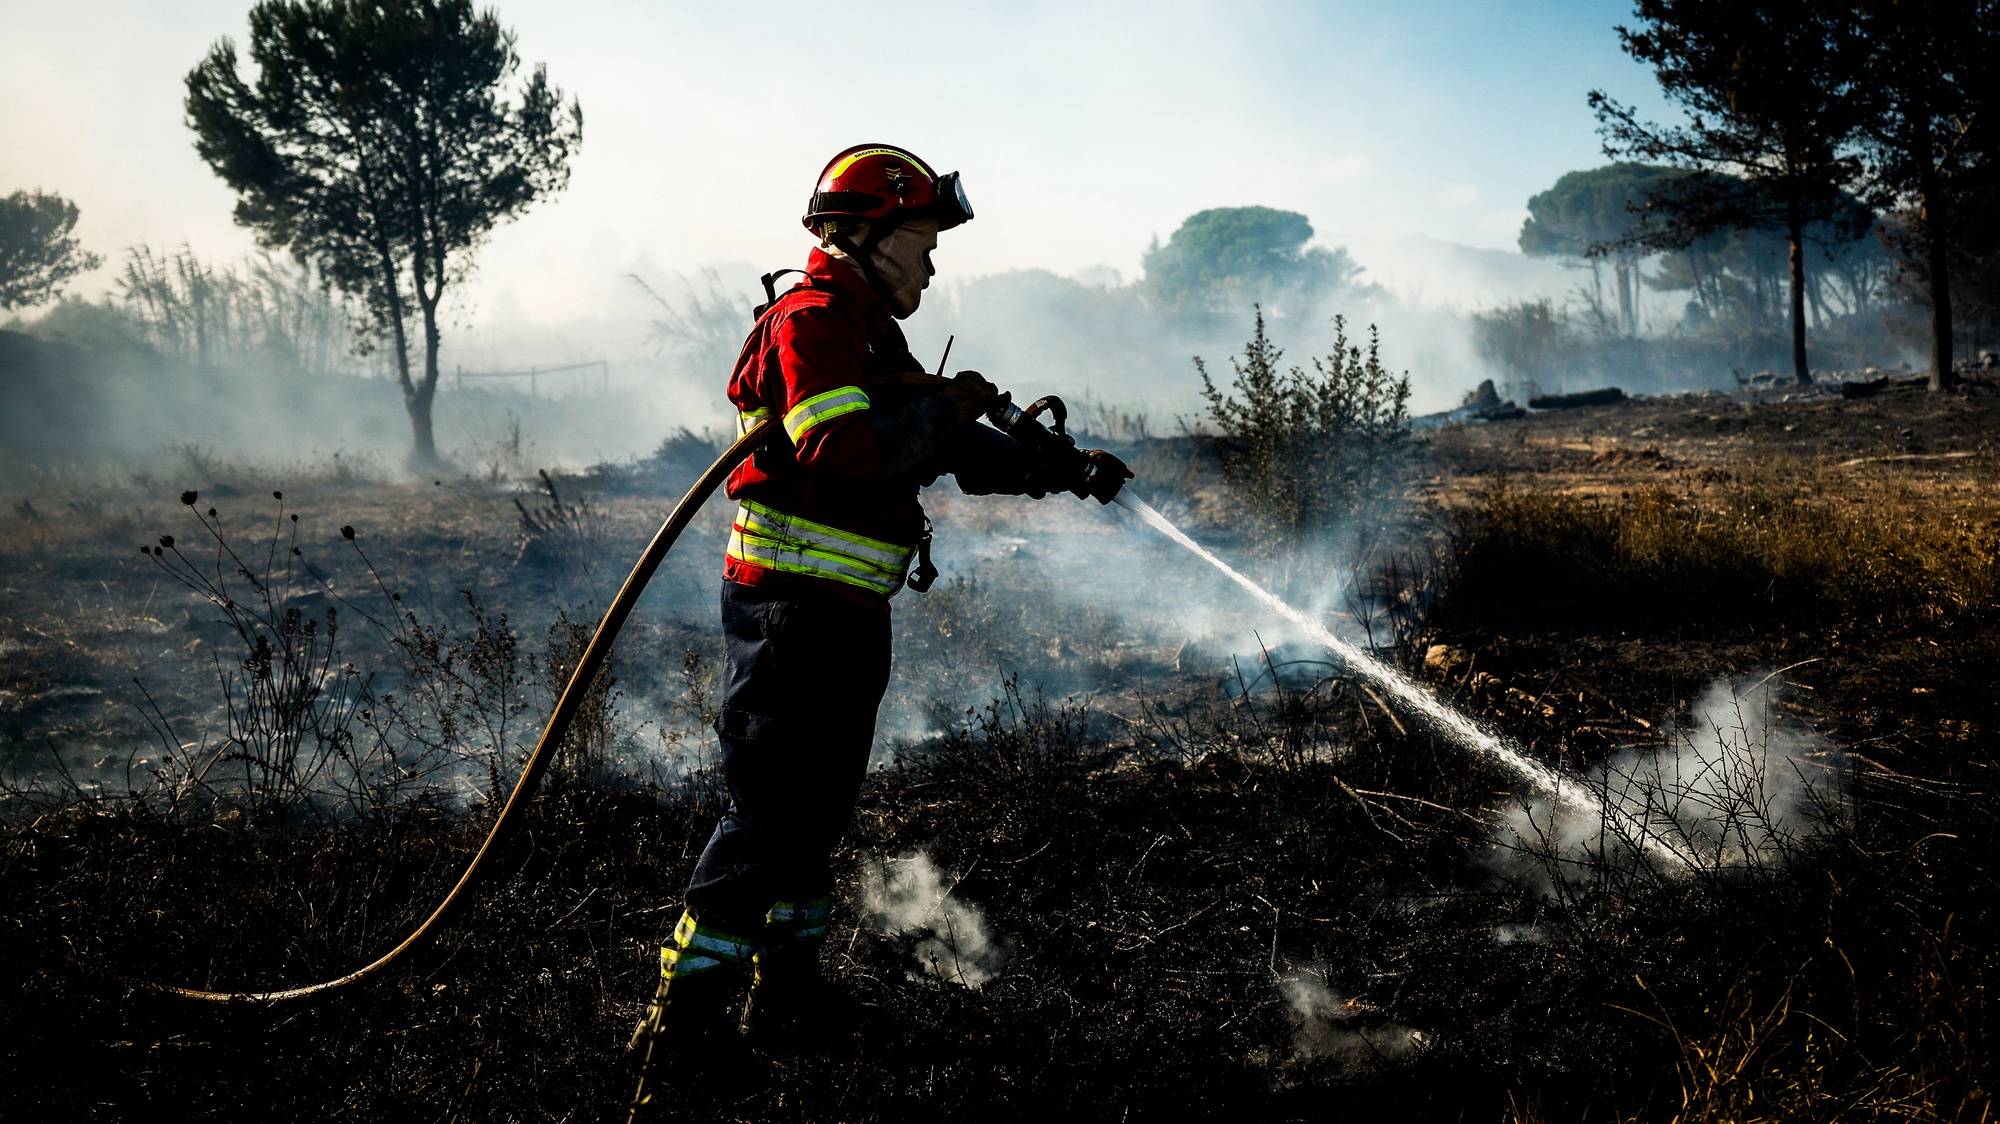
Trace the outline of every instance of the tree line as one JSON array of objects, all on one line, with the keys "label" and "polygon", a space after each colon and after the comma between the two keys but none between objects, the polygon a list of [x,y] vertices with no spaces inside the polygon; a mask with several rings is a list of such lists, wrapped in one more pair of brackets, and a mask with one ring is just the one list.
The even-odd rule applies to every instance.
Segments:
[{"label": "tree line", "polygon": [[1673,254],[1675,277],[1705,301],[1720,301],[1718,258],[1752,259],[1736,276],[1765,280],[1774,239],[1782,239],[1792,364],[1801,383],[1812,379],[1807,350],[1807,306],[1828,300],[1828,284],[1808,279],[1817,264],[1853,311],[1863,311],[1880,288],[1867,250],[1843,249],[1871,235],[1898,258],[1904,272],[1919,285],[1930,315],[1931,386],[1940,390],[1953,382],[1954,290],[1990,284],[1999,228],[1988,215],[2000,138],[1991,68],[2000,51],[2000,0],[1637,0],[1633,25],[1616,28],[1625,52],[1652,67],[1662,92],[1685,113],[1683,122],[1655,123],[1601,89],[1588,94],[1608,156],[1652,163],[1617,165],[1599,180],[1625,180],[1627,222],[1554,231],[1534,216],[1522,233],[1523,250],[1549,245],[1565,235],[1617,268],[1623,293],[1637,255]]}]

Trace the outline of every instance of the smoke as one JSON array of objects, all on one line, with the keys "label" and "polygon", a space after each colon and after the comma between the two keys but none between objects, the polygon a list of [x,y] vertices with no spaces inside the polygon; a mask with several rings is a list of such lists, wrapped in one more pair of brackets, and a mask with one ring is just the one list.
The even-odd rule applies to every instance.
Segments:
[{"label": "smoke", "polygon": [[1309,968],[1278,981],[1288,1008],[1290,1059],[1295,1062],[1330,1061],[1344,1068],[1364,1068],[1399,1061],[1427,1047],[1430,1037],[1424,1030],[1387,1019],[1379,1008],[1358,997],[1346,997],[1326,985],[1323,972]]},{"label": "smoke", "polygon": [[[251,477],[398,478],[414,446],[412,428],[385,350],[354,354],[349,336],[259,337],[218,322],[198,352],[188,329],[174,335],[138,303],[67,301],[32,317],[0,322],[0,461],[16,484],[40,476],[95,468],[116,479],[121,469],[158,477],[179,469],[195,486],[242,485]],[[730,419],[719,389],[726,370],[711,371],[679,354],[664,354],[646,340],[646,307],[634,296],[618,317],[533,330],[505,324],[447,331],[432,416],[439,450],[458,474],[490,479],[532,477],[536,468],[616,462],[648,453],[679,429],[717,429]]]},{"label": "smoke", "polygon": [[913,852],[890,859],[878,859],[864,868],[862,889],[864,924],[897,940],[914,960],[911,975],[930,975],[977,991],[999,972],[1007,957],[1003,946],[989,931],[981,911],[953,896],[958,879],[947,880],[926,853]]},{"label": "smoke", "polygon": [[[1752,679],[1715,681],[1693,701],[1686,714],[1668,720],[1660,744],[1619,752],[1601,772],[1605,804],[1628,824],[1638,825],[1703,869],[1760,867],[1776,862],[1839,808],[1839,753],[1821,735],[1784,717],[1777,693],[1781,682],[1775,674]],[[1536,798],[1518,805],[1508,814],[1495,839],[1509,867],[1531,862],[1542,870],[1590,861],[1607,850],[1614,826]]]},{"label": "smoke", "polygon": [[[604,262],[607,294],[592,312],[556,322],[509,305],[481,311],[460,300],[445,334],[435,425],[445,459],[472,476],[531,475],[536,467],[613,462],[646,453],[681,426],[700,431],[729,421],[720,389],[759,293],[755,268],[733,262],[694,271],[664,268],[643,256]],[[298,474],[333,456],[368,465],[371,475],[395,476],[411,447],[410,428],[385,353],[324,355],[310,375],[287,364],[284,347],[192,363],[164,344],[136,305],[70,303],[6,326],[41,338],[39,349],[18,339],[0,349],[6,445],[5,462],[18,469],[114,458],[128,464],[193,447],[239,462],[282,463]],[[933,365],[953,335],[952,367],[982,370],[1022,401],[1050,393],[1097,401],[1157,435],[1173,434],[1203,414],[1193,355],[1220,368],[1250,334],[1252,295],[1227,309],[1180,308],[1149,298],[1143,284],[1100,267],[1065,276],[1039,269],[943,278],[906,329],[918,360]],[[1351,281],[1294,291],[1264,304],[1272,339],[1301,365],[1328,346],[1333,315],[1343,314],[1356,341],[1379,325],[1384,361],[1413,378],[1412,410],[1418,414],[1452,408],[1481,378],[1502,376],[1474,348],[1469,310],[1530,293],[1560,297],[1564,271],[1544,261],[1428,239],[1369,243],[1356,259],[1363,272]],[[527,371],[601,362],[609,366],[531,378]],[[1574,377],[1590,383],[1611,375],[1581,370]]]},{"label": "smoke", "polygon": [[[1067,500],[962,499],[944,484],[926,493],[945,579],[970,576],[978,587],[898,598],[898,670],[880,721],[880,760],[990,702],[1009,673],[1052,698],[1103,694],[1105,711],[1130,722],[1149,674],[1227,677],[1233,656],[1256,677],[1267,648],[1310,638],[1310,632],[1254,611],[1226,581],[1120,529],[1114,515]],[[110,479],[220,495],[323,482],[341,487],[397,478],[411,445],[409,422],[383,356],[347,356],[316,374],[242,356],[202,366],[135,342],[129,309],[73,302],[1,336],[0,385],[0,432],[11,488],[46,510],[60,503],[35,493],[77,480],[79,465]],[[741,304],[757,298],[754,268],[730,263],[692,276],[641,259],[604,271],[614,282],[594,316],[558,323],[502,308],[473,327],[452,323],[435,413],[438,441],[453,469],[436,495],[461,497],[466,516],[548,467],[614,463],[650,453],[681,429],[715,432],[728,422],[719,363],[747,329]],[[1202,411],[1191,356],[1202,354],[1219,370],[1249,335],[1251,309],[1180,311],[1147,299],[1142,285],[1107,270],[1056,273],[1026,269],[937,287],[909,328],[913,353],[931,365],[953,332],[952,367],[982,369],[1020,400],[1060,392],[1105,443],[1198,425]],[[1345,313],[1353,339],[1380,323],[1384,359],[1417,383],[1416,410],[1448,405],[1487,372],[1473,354],[1458,291],[1424,284],[1424,274],[1448,275],[1463,253],[1444,247],[1376,246],[1359,255],[1363,277],[1269,307],[1271,334],[1300,365],[1330,342],[1330,316]],[[622,665],[625,721],[658,730],[659,751],[641,756],[679,773],[691,748],[707,748],[706,718],[678,707],[671,668],[685,646],[715,659],[714,583],[726,505],[714,502],[648,597],[674,627],[657,636],[668,666],[641,655]],[[640,541],[634,531],[587,548],[600,565],[515,567],[529,584],[493,593],[531,635],[547,605],[601,606]],[[1340,576],[1375,532],[1358,519],[1318,537],[1314,578],[1284,589],[1316,622],[1360,610],[1365,598]],[[1148,491],[1231,557],[1246,557],[1229,518],[1198,494],[1174,501],[1177,448],[1142,446],[1136,462]],[[620,491],[672,493],[691,479],[705,451],[687,463],[661,457],[632,478],[563,483],[567,502],[611,509]],[[444,537],[414,536],[398,582],[409,602],[452,601],[456,587],[429,581],[420,553]],[[1509,272],[1527,260],[1485,252],[1481,276],[1510,294],[1536,278]],[[610,366],[528,380],[476,376],[601,359]],[[366,503],[365,491],[329,491],[332,505]],[[631,271],[649,277],[662,302],[621,278]],[[1080,575],[1138,575],[1146,580],[1079,580]]]},{"label": "smoke", "polygon": [[[1244,296],[1239,306],[1220,311],[1176,308],[1148,298],[1139,283],[1116,284],[1100,270],[1065,277],[1045,270],[1019,270],[939,285],[907,328],[914,354],[925,364],[934,364],[952,335],[951,367],[980,370],[1023,401],[1054,392],[1074,401],[1089,397],[1146,418],[1153,434],[1173,434],[1204,409],[1192,358],[1198,355],[1226,371],[1226,357],[1240,353],[1252,330],[1252,296]],[[1368,325],[1380,326],[1384,362],[1413,378],[1412,409],[1418,413],[1450,408],[1487,373],[1472,345],[1470,323],[1462,310],[1398,296],[1365,281],[1298,293],[1281,305],[1263,305],[1270,335],[1297,364],[1325,351],[1332,338],[1331,318],[1344,315],[1353,341],[1364,341]]]},{"label": "smoke", "polygon": [[[1683,299],[1640,287],[1643,339],[1598,338],[1586,330],[1590,271],[1509,251],[1480,249],[1426,237],[1362,240],[1347,247],[1362,272],[1353,281],[1266,295],[1263,306],[1271,339],[1301,366],[1331,343],[1331,318],[1344,315],[1352,341],[1364,341],[1371,326],[1379,329],[1383,362],[1412,378],[1411,411],[1419,415],[1449,410],[1485,377],[1504,383],[1514,377],[1475,345],[1474,314],[1520,300],[1547,299],[1571,318],[1578,345],[1535,377],[1548,392],[1614,385],[1645,393],[1730,386],[1730,365],[1743,357],[1672,340]],[[1250,332],[1255,295],[1246,291],[1228,308],[1182,308],[1150,298],[1143,283],[1101,268],[1063,275],[1037,268],[963,278],[943,276],[907,329],[917,359],[932,365],[953,334],[952,367],[980,370],[1024,401],[1048,393],[1101,400],[1124,412],[1147,416],[1154,434],[1171,434],[1203,412],[1192,356],[1201,355],[1216,369],[1226,369],[1226,357],[1240,353]]]}]

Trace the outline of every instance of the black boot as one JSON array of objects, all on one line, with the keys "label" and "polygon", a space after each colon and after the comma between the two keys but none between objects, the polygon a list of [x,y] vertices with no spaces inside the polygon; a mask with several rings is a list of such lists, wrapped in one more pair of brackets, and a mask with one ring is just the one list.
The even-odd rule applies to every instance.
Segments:
[{"label": "black boot", "polygon": [[827,982],[820,969],[820,957],[830,912],[830,897],[824,896],[775,902],[766,915],[761,949],[754,958],[754,982],[744,1024],[753,1045],[775,1052],[820,1052],[846,1036],[853,1022],[850,1000]]},{"label": "black boot", "polygon": [[850,1046],[862,1013],[854,999],[825,976],[819,962],[820,944],[816,943],[760,951],[756,956],[754,982],[744,1021],[746,1035],[751,1045],[771,1053],[802,1054],[838,1053]]},{"label": "black boot", "polygon": [[649,1119],[657,1098],[672,1098],[672,1087],[730,1085],[727,1075],[743,1062],[740,1032],[741,997],[751,945],[698,927],[690,915],[684,915],[671,943],[661,949],[661,974],[655,995],[627,1045],[637,1070],[637,1085],[628,1109],[628,1122]]}]

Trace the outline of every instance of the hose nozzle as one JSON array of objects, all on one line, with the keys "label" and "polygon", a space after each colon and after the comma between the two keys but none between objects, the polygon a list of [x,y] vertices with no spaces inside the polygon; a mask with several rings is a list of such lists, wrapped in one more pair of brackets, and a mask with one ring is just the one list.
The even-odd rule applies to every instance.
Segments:
[{"label": "hose nozzle", "polygon": [[[1060,397],[1044,396],[1023,409],[1004,397],[986,415],[988,422],[1052,464],[1054,479],[1061,482],[1049,490],[1068,490],[1079,497],[1095,498],[1101,503],[1109,503],[1133,474],[1119,459],[1100,450],[1081,450],[1066,429],[1067,409]],[[1040,419],[1045,414],[1051,419],[1047,426]]]}]

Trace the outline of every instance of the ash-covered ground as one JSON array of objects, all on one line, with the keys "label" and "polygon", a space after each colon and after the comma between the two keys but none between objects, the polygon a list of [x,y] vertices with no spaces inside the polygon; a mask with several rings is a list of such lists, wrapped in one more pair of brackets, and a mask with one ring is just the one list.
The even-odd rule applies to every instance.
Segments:
[{"label": "ash-covered ground", "polygon": [[[1658,398],[1425,432],[1412,439],[1401,501],[1369,525],[1333,528],[1264,568],[1281,593],[1692,854],[1685,869],[1635,861],[1613,822],[1583,823],[1394,706],[1199,563],[1112,510],[1074,502],[933,497],[944,580],[896,600],[897,664],[873,771],[844,854],[828,964],[862,1004],[859,1024],[812,1058],[754,1055],[729,1079],[677,1086],[672,1111],[693,1120],[1065,1115],[1570,1119],[1981,1119],[1993,1078],[1987,1030],[1995,848],[1990,793],[2000,706],[1989,672],[2000,652],[2000,387],[1977,379],[1946,395],[1896,383],[1866,400],[1805,391]],[[344,972],[401,935],[457,876],[595,615],[710,446],[685,439],[650,460],[583,473],[393,483],[250,465],[179,464],[132,483],[20,487],[0,527],[0,761],[7,773],[0,1016],[8,1022],[6,1116],[113,1120],[164,1104],[188,1118],[588,1119],[614,1114],[629,1089],[620,1047],[651,988],[654,949],[720,804],[710,742],[723,503],[713,502],[661,571],[614,656],[611,684],[472,908],[383,981],[304,1007],[197,1009],[134,991],[129,976],[211,987],[282,985]],[[1257,556],[1205,438],[1125,442],[1146,498],[1226,558]]]}]

